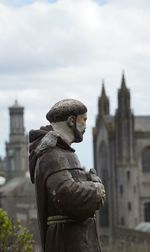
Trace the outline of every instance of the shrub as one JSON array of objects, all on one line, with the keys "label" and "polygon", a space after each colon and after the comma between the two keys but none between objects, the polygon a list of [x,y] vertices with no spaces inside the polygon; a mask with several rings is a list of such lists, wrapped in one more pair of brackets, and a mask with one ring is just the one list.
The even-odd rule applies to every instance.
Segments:
[{"label": "shrub", "polygon": [[33,237],[32,235],[27,228],[22,226],[19,221],[15,222],[12,221],[9,217],[7,213],[7,212],[0,208],[0,251],[3,252],[32,252],[33,250]]}]

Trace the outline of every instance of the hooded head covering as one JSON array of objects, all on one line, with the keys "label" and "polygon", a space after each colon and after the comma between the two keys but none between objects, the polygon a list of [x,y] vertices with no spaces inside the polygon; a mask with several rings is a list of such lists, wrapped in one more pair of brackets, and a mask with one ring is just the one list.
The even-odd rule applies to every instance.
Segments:
[{"label": "hooded head covering", "polygon": [[75,150],[68,145],[68,144],[64,142],[60,136],[54,131],[51,125],[47,125],[49,126],[43,126],[38,130],[31,130],[29,133],[29,163],[30,177],[33,184],[34,182],[34,180],[35,168],[37,160],[42,154],[44,152],[51,147],[55,147],[56,145],[61,148],[70,150],[70,151],[74,152]]},{"label": "hooded head covering", "polygon": [[54,130],[53,129],[51,125],[47,125],[49,126],[42,126],[40,129],[36,130],[31,130],[29,133],[29,165],[30,175],[32,183],[34,183],[34,176],[35,166],[38,158],[40,154],[40,152],[36,151],[36,150],[44,136],[50,131]]}]

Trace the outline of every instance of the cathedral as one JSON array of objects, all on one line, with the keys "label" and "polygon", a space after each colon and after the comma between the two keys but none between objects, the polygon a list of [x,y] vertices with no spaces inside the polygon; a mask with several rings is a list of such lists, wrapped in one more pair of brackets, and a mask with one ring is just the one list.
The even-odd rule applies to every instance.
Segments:
[{"label": "cathedral", "polygon": [[115,227],[123,227],[129,229],[134,229],[140,222],[150,222],[150,116],[146,116],[134,115],[134,114],[130,105],[130,91],[127,87],[124,74],[122,74],[121,86],[118,92],[118,106],[114,115],[110,115],[110,110],[109,99],[106,93],[104,85],[103,84],[101,95],[98,100],[98,113],[93,131],[94,161],[94,165],[97,172],[106,188],[107,198],[105,205],[100,211],[98,215],[98,226],[102,235],[110,237],[113,237]]}]

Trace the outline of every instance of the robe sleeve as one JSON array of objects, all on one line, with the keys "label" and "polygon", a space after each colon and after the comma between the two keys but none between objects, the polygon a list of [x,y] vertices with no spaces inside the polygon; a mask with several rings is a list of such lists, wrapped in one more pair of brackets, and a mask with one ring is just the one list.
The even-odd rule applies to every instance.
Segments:
[{"label": "robe sleeve", "polygon": [[96,186],[93,182],[89,181],[79,182],[75,182],[70,173],[69,170],[63,170],[51,175],[47,178],[46,185],[48,193],[48,195],[55,206],[56,209],[60,209],[63,214],[73,218],[81,220],[93,216],[97,208],[98,201],[97,196],[97,191]]}]

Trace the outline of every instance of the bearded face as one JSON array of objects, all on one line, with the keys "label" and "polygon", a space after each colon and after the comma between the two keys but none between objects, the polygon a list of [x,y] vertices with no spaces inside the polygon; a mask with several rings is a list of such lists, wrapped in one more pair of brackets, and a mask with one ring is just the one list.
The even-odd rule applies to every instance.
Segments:
[{"label": "bearded face", "polygon": [[86,114],[79,115],[77,116],[75,121],[74,124],[73,130],[74,134],[74,142],[78,143],[82,141],[83,139],[83,135],[85,132],[86,126],[87,114],[85,113]]}]

